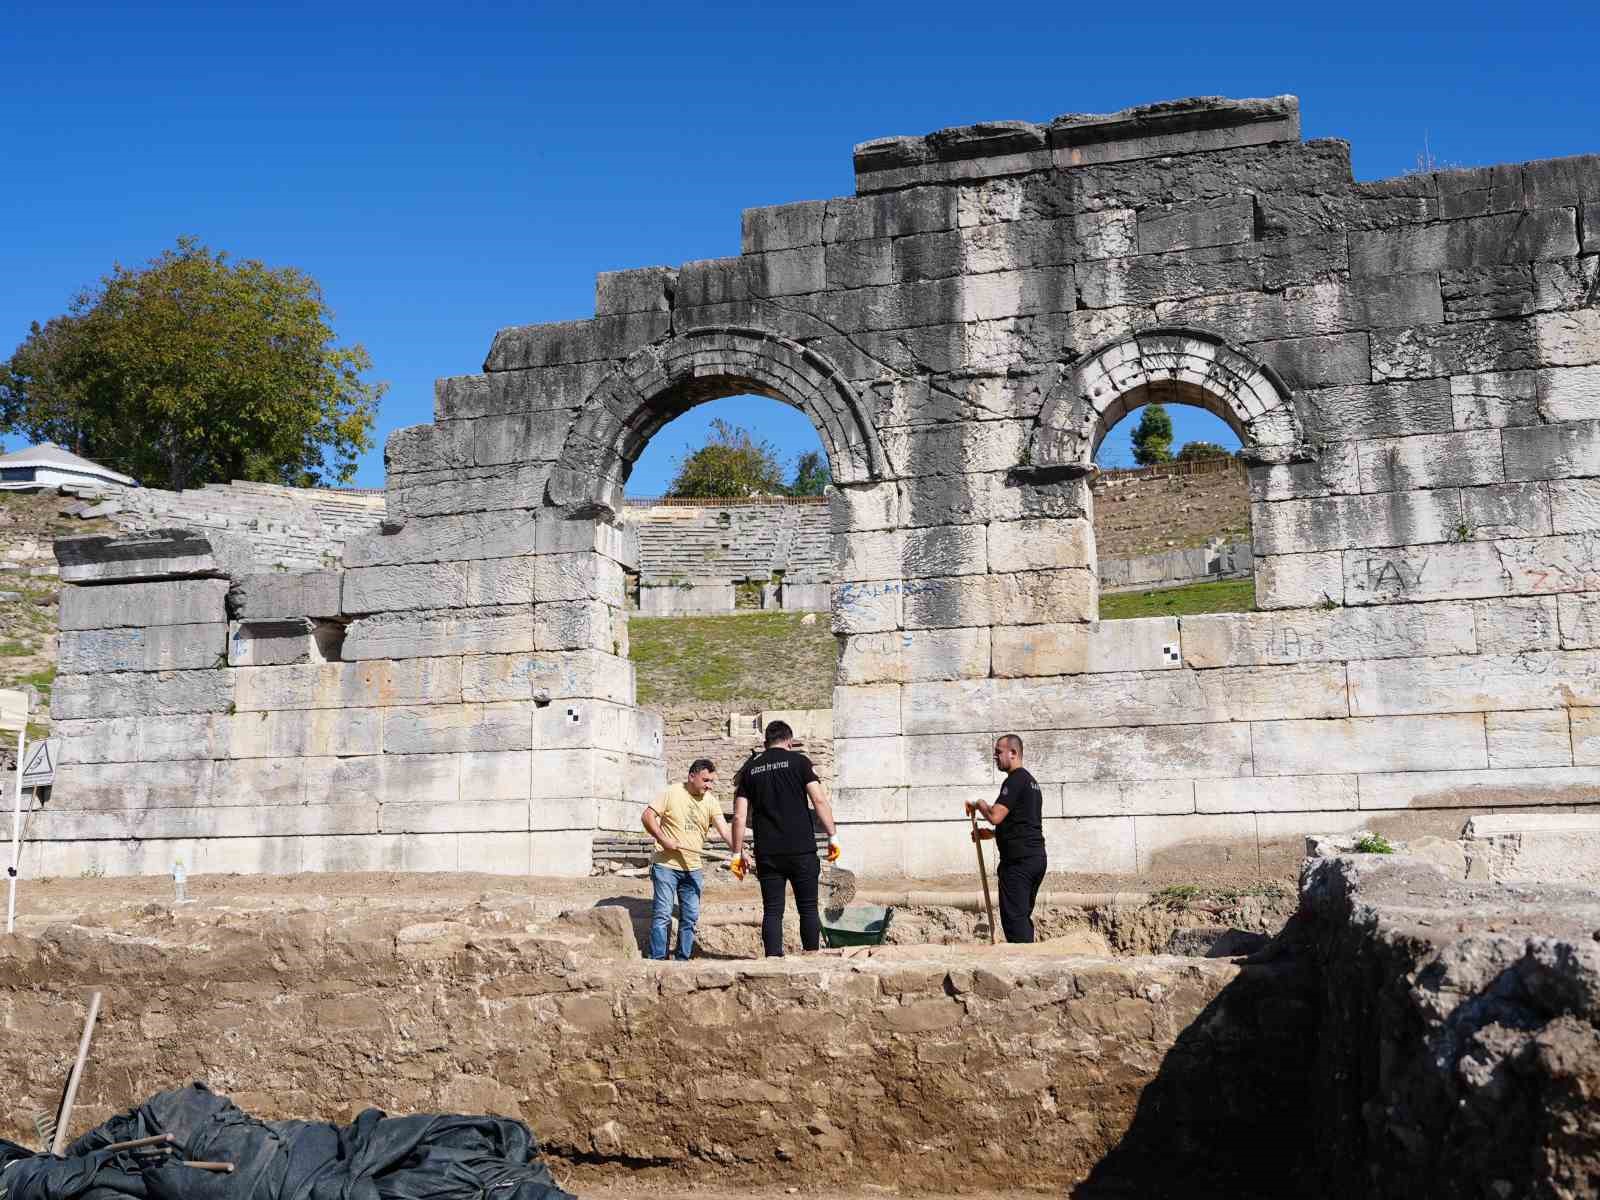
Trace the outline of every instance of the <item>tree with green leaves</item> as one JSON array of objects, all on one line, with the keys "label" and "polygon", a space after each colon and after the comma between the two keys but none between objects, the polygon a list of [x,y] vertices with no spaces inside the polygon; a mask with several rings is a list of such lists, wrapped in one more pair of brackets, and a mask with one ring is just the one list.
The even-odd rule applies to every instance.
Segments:
[{"label": "tree with green leaves", "polygon": [[1193,441],[1185,444],[1176,454],[1175,461],[1184,462],[1204,460],[1227,459],[1233,457],[1232,453],[1220,445],[1207,441]]},{"label": "tree with green leaves", "polygon": [[151,485],[179,489],[234,479],[302,486],[349,482],[357,456],[372,445],[371,430],[385,385],[362,379],[372,362],[362,345],[337,346],[324,296],[314,279],[293,267],[270,268],[255,260],[234,261],[187,236],[139,270],[114,265],[110,274],[75,298],[68,313],[31,327],[28,337],[0,367],[0,430],[36,441],[52,441]]},{"label": "tree with green leaves", "polygon": [[711,423],[709,440],[703,447],[678,458],[676,472],[667,494],[672,497],[715,498],[744,498],[754,495],[781,494],[785,491],[782,467],[776,452],[769,442],[755,439],[748,430],[717,417]]},{"label": "tree with green leaves", "polygon": [[808,451],[800,455],[796,461],[794,476],[787,492],[793,496],[821,496],[832,481],[828,462],[820,451]]},{"label": "tree with green leaves", "polygon": [[1144,407],[1140,420],[1133,432],[1131,440],[1133,453],[1136,463],[1141,466],[1149,466],[1170,462],[1172,458],[1171,445],[1173,438],[1173,429],[1171,419],[1164,406],[1152,403]]}]

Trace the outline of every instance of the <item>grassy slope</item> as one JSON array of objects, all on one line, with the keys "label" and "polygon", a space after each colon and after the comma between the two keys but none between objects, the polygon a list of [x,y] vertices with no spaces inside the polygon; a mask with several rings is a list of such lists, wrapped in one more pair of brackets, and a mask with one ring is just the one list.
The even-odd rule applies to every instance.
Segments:
[{"label": "grassy slope", "polygon": [[1193,615],[1220,612],[1248,612],[1254,610],[1253,579],[1215,581],[1157,590],[1120,592],[1102,595],[1100,599],[1100,620],[1111,620],[1140,617]]},{"label": "grassy slope", "polygon": [[826,614],[806,625],[801,614],[759,612],[707,617],[629,618],[630,653],[638,672],[638,701],[645,706],[658,706],[698,701],[733,702],[760,708],[818,708],[830,706],[837,648]]}]

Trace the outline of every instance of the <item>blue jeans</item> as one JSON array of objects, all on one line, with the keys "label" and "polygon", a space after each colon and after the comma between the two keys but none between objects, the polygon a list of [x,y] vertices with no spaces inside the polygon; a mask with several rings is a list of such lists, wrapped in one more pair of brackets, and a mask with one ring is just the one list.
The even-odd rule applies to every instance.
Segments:
[{"label": "blue jeans", "polygon": [[689,960],[693,952],[695,927],[699,916],[703,886],[702,870],[685,871],[660,864],[652,864],[653,904],[648,957],[657,960],[667,959],[668,934],[674,901],[679,907],[679,926],[675,959]]}]

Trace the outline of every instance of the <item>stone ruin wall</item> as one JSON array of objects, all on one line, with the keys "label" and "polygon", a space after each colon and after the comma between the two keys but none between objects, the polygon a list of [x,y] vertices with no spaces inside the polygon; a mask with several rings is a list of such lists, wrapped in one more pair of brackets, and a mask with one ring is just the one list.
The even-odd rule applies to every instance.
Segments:
[{"label": "stone ruin wall", "polygon": [[[969,866],[960,801],[995,787],[988,746],[996,732],[1022,731],[1046,797],[1053,866],[1130,873],[1190,851],[1247,856],[1312,829],[1458,827],[1468,811],[1594,804],[1600,765],[1600,158],[1584,157],[1355,183],[1344,141],[1300,139],[1294,100],[1180,102],[1105,116],[988,124],[858,146],[856,196],[747,211],[739,256],[599,276],[594,319],[500,330],[480,374],[440,380],[434,421],[389,438],[386,525],[347,544],[340,571],[249,579],[211,557],[63,546],[76,567],[54,713],[73,734],[57,802],[32,818],[37,868],[161,869],[180,847],[205,869],[279,870],[379,866],[585,871],[592,825],[632,817],[661,777],[660,723],[634,708],[622,582],[632,554],[619,517],[629,465],[660,426],[703,399],[755,391],[802,407],[820,430],[836,483],[833,621],[842,645],[834,700],[837,810],[857,869],[930,873]],[[1240,433],[1250,467],[1257,613],[1100,623],[1087,470],[1097,439],[1130,408],[1154,399],[1205,405]]]}]

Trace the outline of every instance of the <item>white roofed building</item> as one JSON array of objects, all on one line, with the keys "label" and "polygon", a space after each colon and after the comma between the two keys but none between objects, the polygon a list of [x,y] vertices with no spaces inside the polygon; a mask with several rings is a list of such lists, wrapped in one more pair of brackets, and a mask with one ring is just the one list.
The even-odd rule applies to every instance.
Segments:
[{"label": "white roofed building", "polygon": [[132,487],[139,486],[134,479],[111,470],[51,443],[43,443],[0,456],[0,490],[29,490],[71,484],[110,484]]}]

